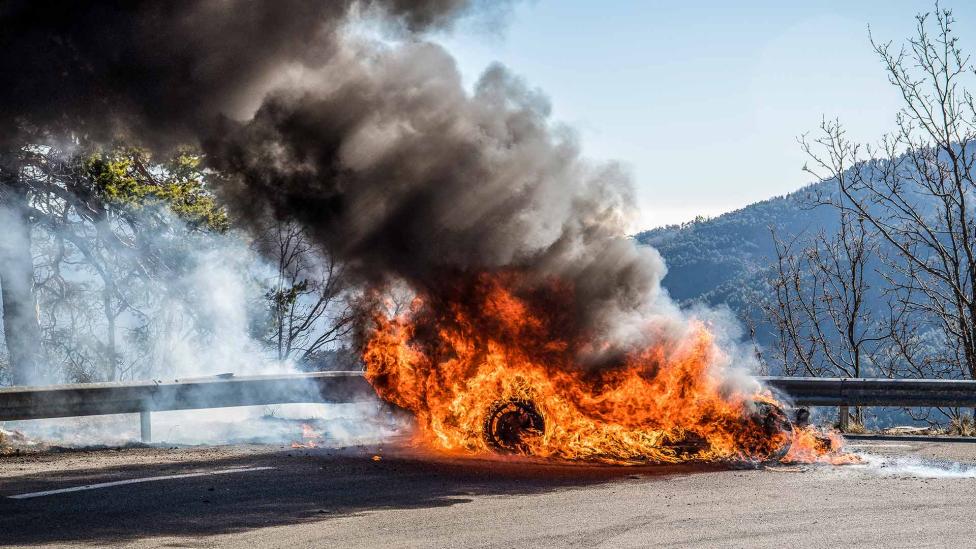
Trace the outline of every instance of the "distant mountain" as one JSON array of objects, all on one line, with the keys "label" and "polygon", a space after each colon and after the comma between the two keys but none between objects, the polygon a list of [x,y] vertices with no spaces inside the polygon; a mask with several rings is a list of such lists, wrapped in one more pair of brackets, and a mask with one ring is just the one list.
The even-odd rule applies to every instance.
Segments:
[{"label": "distant mountain", "polygon": [[775,245],[769,228],[774,228],[778,236],[785,239],[796,235],[815,234],[820,230],[837,231],[838,213],[827,206],[810,207],[816,195],[830,196],[836,192],[833,180],[809,185],[791,194],[772,198],[717,217],[657,228],[639,233],[633,237],[641,244],[653,246],[661,252],[669,269],[663,283],[673,297],[681,303],[702,302],[712,305],[726,304],[744,319],[758,313],[755,298],[765,294],[769,270],[776,260]]}]

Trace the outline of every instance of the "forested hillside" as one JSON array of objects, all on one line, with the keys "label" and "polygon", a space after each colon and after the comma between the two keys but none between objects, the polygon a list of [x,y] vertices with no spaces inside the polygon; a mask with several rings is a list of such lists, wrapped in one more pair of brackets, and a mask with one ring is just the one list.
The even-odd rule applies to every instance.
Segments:
[{"label": "forested hillside", "polygon": [[727,304],[744,320],[755,317],[759,313],[755,297],[764,295],[770,269],[777,259],[771,229],[782,239],[815,234],[822,229],[829,232],[837,231],[838,211],[828,206],[814,207],[815,197],[833,194],[834,182],[819,182],[787,195],[772,198],[711,219],[700,218],[691,222],[648,230],[635,235],[637,242],[657,248],[666,260],[668,271],[664,284],[674,298],[683,303],[702,301],[711,305]]}]

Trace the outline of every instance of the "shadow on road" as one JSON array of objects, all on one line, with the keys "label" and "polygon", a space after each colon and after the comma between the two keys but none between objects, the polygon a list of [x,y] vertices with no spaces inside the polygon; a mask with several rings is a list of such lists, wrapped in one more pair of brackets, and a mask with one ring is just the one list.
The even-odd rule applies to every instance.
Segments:
[{"label": "shadow on road", "polygon": [[430,459],[407,454],[387,455],[377,462],[369,452],[323,450],[275,452],[209,461],[178,464],[141,464],[60,472],[54,477],[6,477],[0,490],[3,495],[76,486],[97,482],[237,467],[273,466],[273,470],[168,480],[19,500],[0,498],[0,544],[87,543],[94,545],[160,536],[207,536],[279,525],[328,520],[376,509],[415,509],[464,504],[477,495],[507,495],[530,494],[609,482],[633,476],[688,474],[717,468],[702,466],[604,467],[478,460]]}]

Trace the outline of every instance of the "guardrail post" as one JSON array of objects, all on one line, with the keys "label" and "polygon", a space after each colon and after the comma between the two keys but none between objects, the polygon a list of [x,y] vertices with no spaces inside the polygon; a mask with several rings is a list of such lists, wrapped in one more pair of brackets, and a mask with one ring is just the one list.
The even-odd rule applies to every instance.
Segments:
[{"label": "guardrail post", "polygon": [[146,443],[152,443],[151,424],[151,412],[147,410],[140,411],[141,442]]},{"label": "guardrail post", "polygon": [[847,432],[849,428],[849,410],[848,406],[844,405],[838,407],[839,421],[838,420],[840,432]]}]

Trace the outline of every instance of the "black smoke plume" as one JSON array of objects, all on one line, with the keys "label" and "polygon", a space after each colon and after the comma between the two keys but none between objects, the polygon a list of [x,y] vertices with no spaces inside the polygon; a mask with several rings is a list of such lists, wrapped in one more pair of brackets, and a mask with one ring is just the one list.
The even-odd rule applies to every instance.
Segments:
[{"label": "black smoke plume", "polygon": [[196,140],[220,114],[235,115],[259,98],[263,89],[285,65],[316,67],[328,63],[338,46],[338,30],[352,9],[380,11],[392,23],[412,32],[443,25],[471,7],[465,0],[179,0],[162,2],[150,0],[62,1],[3,0],[0,5],[0,123],[6,131],[1,139],[14,138],[14,122],[29,129],[69,131],[98,141],[126,132],[152,145]]},{"label": "black smoke plume", "polygon": [[[5,2],[0,9],[0,71],[8,84],[0,87],[3,126],[73,133],[98,141],[123,132],[155,147],[192,140],[203,145],[210,164],[228,176],[220,192],[243,222],[258,227],[268,218],[298,220],[364,284],[401,280],[429,292],[451,274],[513,268],[539,279],[556,277],[574,287],[576,312],[586,330],[620,343],[638,334],[648,320],[673,318],[674,310],[658,286],[665,267],[654,250],[637,247],[624,236],[634,206],[628,177],[614,165],[594,166],[582,160],[573,132],[551,122],[548,100],[498,65],[488,69],[471,94],[464,89],[455,61],[440,47],[423,39],[424,30],[444,26],[475,6],[460,0],[286,1],[197,1],[165,2]],[[362,38],[343,31],[351,15],[366,12],[379,16],[400,33],[396,42]]]}]

